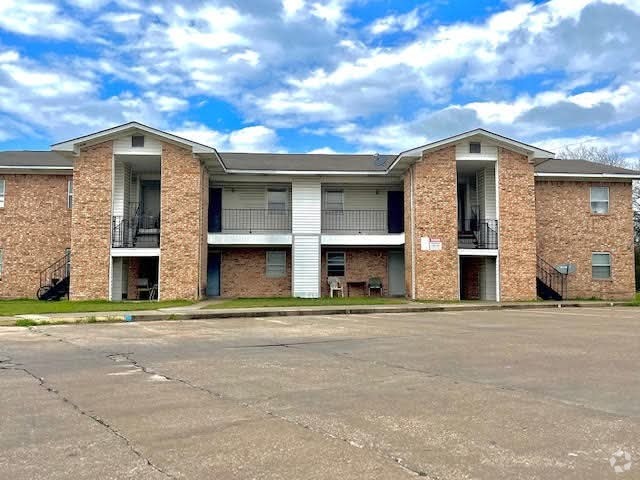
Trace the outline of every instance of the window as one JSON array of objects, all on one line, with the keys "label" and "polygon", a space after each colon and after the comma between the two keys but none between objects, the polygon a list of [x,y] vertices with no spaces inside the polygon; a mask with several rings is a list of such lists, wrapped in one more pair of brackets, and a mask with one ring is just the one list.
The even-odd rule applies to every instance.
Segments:
[{"label": "window", "polygon": [[2,278],[3,270],[3,251],[4,250],[0,249],[0,279]]},{"label": "window", "polygon": [[601,252],[592,253],[592,279],[611,279],[611,255],[608,253]]},{"label": "window", "polygon": [[470,142],[469,145],[469,153],[481,154],[481,143],[479,142]]},{"label": "window", "polygon": [[282,211],[286,210],[287,206],[287,190],[284,188],[269,188],[267,191],[267,209],[270,211]]},{"label": "window", "polygon": [[267,251],[267,257],[266,276],[273,278],[284,277],[286,274],[286,251]]},{"label": "window", "polygon": [[327,252],[327,273],[328,277],[336,276],[339,277],[345,277],[345,252]]},{"label": "window", "polygon": [[67,206],[70,210],[71,209],[73,205],[73,182],[72,180],[68,180],[67,200]]},{"label": "window", "polygon": [[5,198],[5,180],[0,178],[0,208],[4,208]]},{"label": "window", "polygon": [[344,194],[343,190],[326,190],[325,193],[325,210],[343,211],[344,207]]},{"label": "window", "polygon": [[609,211],[609,187],[598,187],[592,186],[590,196],[591,212],[595,214],[607,214]]},{"label": "window", "polygon": [[140,148],[144,147],[145,139],[145,137],[141,135],[135,135],[131,137],[131,146],[133,147]]}]

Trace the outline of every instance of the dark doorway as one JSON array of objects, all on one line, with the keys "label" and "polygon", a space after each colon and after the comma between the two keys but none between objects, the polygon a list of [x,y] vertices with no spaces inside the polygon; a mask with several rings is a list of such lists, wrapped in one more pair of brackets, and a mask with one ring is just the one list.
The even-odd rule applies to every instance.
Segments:
[{"label": "dark doorway", "polygon": [[387,207],[388,215],[388,233],[400,233],[404,232],[404,192],[400,191],[388,191],[388,203]]},{"label": "dark doorway", "polygon": [[220,272],[221,256],[220,252],[208,252],[207,273],[207,283],[206,294],[211,297],[220,296]]},{"label": "dark doorway", "polygon": [[222,228],[221,222],[222,210],[222,188],[211,188],[209,192],[208,222],[208,231],[214,233],[221,232]]}]

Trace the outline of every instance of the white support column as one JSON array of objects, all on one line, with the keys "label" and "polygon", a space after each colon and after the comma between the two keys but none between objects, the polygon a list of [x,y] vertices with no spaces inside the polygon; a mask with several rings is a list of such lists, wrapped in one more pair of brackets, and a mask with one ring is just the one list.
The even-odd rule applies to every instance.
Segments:
[{"label": "white support column", "polygon": [[321,192],[321,184],[319,179],[296,179],[292,179],[292,272],[293,296],[307,298],[320,298],[321,254],[321,207],[322,203]]}]

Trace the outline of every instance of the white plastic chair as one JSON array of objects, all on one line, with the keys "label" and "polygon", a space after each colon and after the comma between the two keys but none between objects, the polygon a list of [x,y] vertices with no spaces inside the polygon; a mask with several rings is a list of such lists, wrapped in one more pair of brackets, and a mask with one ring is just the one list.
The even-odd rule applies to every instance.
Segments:
[{"label": "white plastic chair", "polygon": [[344,296],[343,286],[341,280],[337,277],[328,277],[328,281],[330,292],[330,297],[334,298],[334,292],[340,292],[341,297],[345,297]]}]

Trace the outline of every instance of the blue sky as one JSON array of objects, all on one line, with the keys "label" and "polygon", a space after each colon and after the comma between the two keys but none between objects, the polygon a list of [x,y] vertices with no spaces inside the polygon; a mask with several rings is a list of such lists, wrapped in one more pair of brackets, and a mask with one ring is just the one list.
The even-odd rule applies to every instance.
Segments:
[{"label": "blue sky", "polygon": [[640,154],[640,0],[554,0],[547,2],[491,1],[294,0],[146,1],[138,0],[3,0],[0,5],[0,149],[46,149],[54,142],[135,120],[209,144],[222,151],[357,152],[394,153],[479,126],[555,151],[569,145],[605,146],[635,160]]}]

